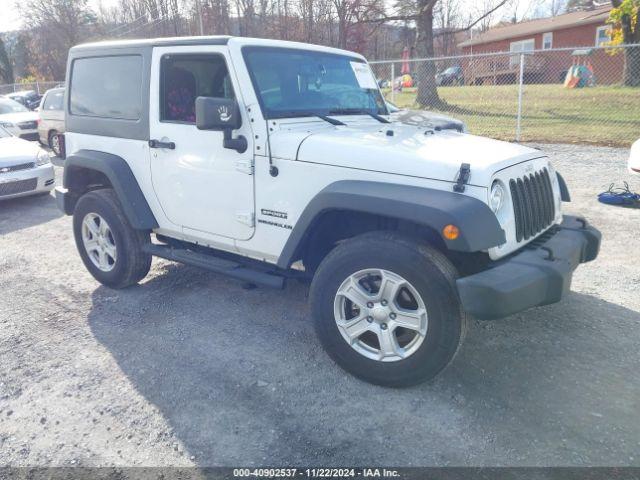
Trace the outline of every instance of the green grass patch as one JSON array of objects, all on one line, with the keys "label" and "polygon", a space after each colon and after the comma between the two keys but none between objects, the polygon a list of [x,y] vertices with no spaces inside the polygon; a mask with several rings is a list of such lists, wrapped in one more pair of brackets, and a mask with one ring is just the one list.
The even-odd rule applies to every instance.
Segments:
[{"label": "green grass patch", "polygon": [[[521,141],[560,143],[578,143],[627,147],[640,136],[640,89],[615,86],[601,86],[579,89],[566,89],[560,84],[524,85],[521,130]],[[518,92],[517,85],[440,87],[438,92],[448,106],[438,111],[464,121],[472,133],[505,140],[514,140],[516,135]],[[419,109],[415,102],[416,92],[416,88],[395,92],[394,102],[401,107]],[[382,93],[391,101],[391,94],[388,89]]]}]

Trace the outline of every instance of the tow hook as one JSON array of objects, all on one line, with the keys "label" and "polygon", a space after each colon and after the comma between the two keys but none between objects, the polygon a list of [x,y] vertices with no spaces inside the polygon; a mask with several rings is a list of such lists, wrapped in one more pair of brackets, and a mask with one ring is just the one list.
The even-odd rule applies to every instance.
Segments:
[{"label": "tow hook", "polygon": [[576,221],[580,223],[582,225],[581,228],[582,229],[586,229],[587,227],[587,222],[585,218],[580,217],[576,217]]},{"label": "tow hook", "polygon": [[543,259],[549,261],[554,261],[555,259],[555,257],[552,249],[548,247],[544,246],[541,247],[541,250],[543,250],[545,251],[549,254]]}]

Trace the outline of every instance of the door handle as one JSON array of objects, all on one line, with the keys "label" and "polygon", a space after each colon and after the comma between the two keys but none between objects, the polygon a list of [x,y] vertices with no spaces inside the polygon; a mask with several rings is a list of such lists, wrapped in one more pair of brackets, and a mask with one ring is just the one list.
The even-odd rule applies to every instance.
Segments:
[{"label": "door handle", "polygon": [[149,147],[152,148],[171,149],[171,150],[175,149],[175,143],[173,142],[165,142],[157,140],[151,139],[148,143]]}]

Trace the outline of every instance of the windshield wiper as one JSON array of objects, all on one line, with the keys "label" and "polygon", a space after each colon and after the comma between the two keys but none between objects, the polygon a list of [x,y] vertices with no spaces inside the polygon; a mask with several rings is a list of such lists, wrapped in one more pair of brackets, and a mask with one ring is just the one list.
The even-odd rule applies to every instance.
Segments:
[{"label": "windshield wiper", "polygon": [[285,118],[308,117],[316,117],[329,123],[335,126],[345,125],[345,123],[333,118],[328,117],[328,116],[313,112],[287,111],[283,112],[277,112],[279,118]]},{"label": "windshield wiper", "polygon": [[351,109],[338,109],[330,110],[328,114],[334,114],[339,115],[337,114],[347,115],[351,114],[355,115],[362,114],[368,115],[381,123],[387,124],[392,122],[379,115],[364,109],[357,109],[353,108]]}]

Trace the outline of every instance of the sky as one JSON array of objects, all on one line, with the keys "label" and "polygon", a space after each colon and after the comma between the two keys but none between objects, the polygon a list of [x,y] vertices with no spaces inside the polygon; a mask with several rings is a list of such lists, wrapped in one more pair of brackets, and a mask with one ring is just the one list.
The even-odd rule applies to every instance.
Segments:
[{"label": "sky", "polygon": [[[0,7],[1,11],[0,18],[0,32],[15,30],[20,28],[22,24],[18,8],[15,6],[16,2],[15,0],[0,0]],[[105,6],[113,6],[116,4],[116,0],[89,0],[89,5],[93,8],[97,8],[101,2]]]}]

